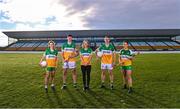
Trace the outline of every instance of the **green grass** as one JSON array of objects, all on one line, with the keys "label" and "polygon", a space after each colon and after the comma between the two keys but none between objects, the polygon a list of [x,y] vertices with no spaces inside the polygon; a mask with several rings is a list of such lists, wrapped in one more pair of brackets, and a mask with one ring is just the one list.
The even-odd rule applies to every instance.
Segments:
[{"label": "green grass", "polygon": [[[28,108],[37,107],[41,108],[42,107],[46,108],[51,107],[115,107],[129,107],[165,107],[167,108],[180,107],[180,71],[179,67],[180,61],[180,54],[144,54],[137,56],[134,62],[133,68],[134,68],[133,76],[134,84],[133,83],[135,92],[131,94],[128,94],[127,91],[122,89],[122,79],[119,66],[114,69],[115,81],[115,90],[105,89],[99,89],[100,81],[100,61],[93,60],[92,66],[91,79],[91,91],[85,93],[82,89],[82,76],[80,71],[79,60],[77,65],[78,79],[78,86],[79,86],[77,90],[73,88],[72,83],[71,73],[68,73],[68,90],[61,90],[60,88],[62,84],[62,70],[60,61],[59,64],[56,75],[56,84],[57,92],[53,93],[50,89],[48,94],[45,93],[43,87],[43,77],[44,69],[40,68],[38,64],[42,54],[0,54],[0,107],[2,108],[9,107],[13,108],[26,107]],[[108,86],[109,77],[107,72],[106,85]]]}]

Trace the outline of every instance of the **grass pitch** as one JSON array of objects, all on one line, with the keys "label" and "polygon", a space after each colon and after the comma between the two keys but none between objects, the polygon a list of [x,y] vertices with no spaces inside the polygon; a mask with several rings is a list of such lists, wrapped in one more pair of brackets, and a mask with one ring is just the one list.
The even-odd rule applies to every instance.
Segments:
[{"label": "grass pitch", "polygon": [[0,54],[0,107],[2,108],[9,107],[14,108],[25,107],[30,108],[37,107],[41,108],[66,107],[106,107],[106,108],[111,107],[131,108],[132,107],[157,107],[161,108],[165,107],[167,108],[180,107],[180,54],[142,54],[136,57],[133,63],[133,78],[134,82],[133,85],[135,92],[131,94],[127,94],[127,90],[122,89],[122,79],[119,66],[114,69],[114,73],[115,77],[114,84],[115,89],[110,91],[109,86],[109,77],[107,72],[106,83],[106,89],[100,89],[99,86],[101,81],[100,76],[101,73],[100,68],[100,61],[94,58],[92,63],[91,82],[91,91],[85,92],[82,89],[82,77],[80,69],[79,60],[77,64],[78,80],[78,89],[74,89],[72,85],[72,80],[70,71],[68,74],[68,86],[67,90],[61,90],[62,80],[62,73],[61,62],[60,60],[56,75],[56,93],[52,93],[49,86],[49,92],[47,95],[44,91],[43,87],[43,74],[45,70],[41,68],[38,64],[42,54],[39,54]]}]

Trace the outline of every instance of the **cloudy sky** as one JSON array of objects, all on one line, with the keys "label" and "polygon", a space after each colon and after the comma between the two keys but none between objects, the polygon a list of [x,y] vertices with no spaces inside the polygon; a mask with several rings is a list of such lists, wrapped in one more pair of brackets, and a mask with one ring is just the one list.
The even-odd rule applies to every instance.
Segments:
[{"label": "cloudy sky", "polygon": [[[68,30],[91,29],[153,29],[159,29],[180,28],[180,0],[0,0],[0,31],[9,30]],[[0,45],[6,42],[1,40]],[[3,38],[4,41],[8,38]]]}]

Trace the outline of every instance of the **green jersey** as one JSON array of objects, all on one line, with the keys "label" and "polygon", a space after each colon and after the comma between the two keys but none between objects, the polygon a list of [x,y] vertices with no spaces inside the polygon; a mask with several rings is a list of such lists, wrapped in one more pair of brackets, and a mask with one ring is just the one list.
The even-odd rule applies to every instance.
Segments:
[{"label": "green jersey", "polygon": [[47,48],[44,54],[45,58],[46,56],[47,67],[56,67],[57,56],[58,54],[58,50],[56,50],[56,49],[52,51],[50,48]]},{"label": "green jersey", "polygon": [[132,60],[129,58],[132,58],[133,54],[133,52],[131,50],[127,49],[128,50],[122,49],[120,51],[120,57],[123,63],[123,66],[127,66],[132,65]]},{"label": "green jersey", "polygon": [[[65,59],[65,60],[69,58],[69,56],[72,56],[75,52],[75,47],[76,47],[74,42],[73,42],[70,44],[68,44],[67,42],[63,44],[62,48],[63,56]],[[75,58],[72,58],[68,61],[71,62],[75,62]]]},{"label": "green jersey", "polygon": [[[81,60],[81,64],[83,65],[83,64],[88,62],[89,60],[89,58],[92,54],[92,50],[93,49],[89,48],[87,50],[83,48],[81,48],[80,51],[80,55],[81,55],[83,60]],[[90,64],[90,63],[89,62],[89,64]]]},{"label": "green jersey", "polygon": [[101,51],[103,53],[101,61],[102,64],[112,64],[113,62],[113,52],[115,52],[115,49],[113,45],[111,44],[110,43],[108,47],[104,44],[103,44],[99,47],[99,51]]}]

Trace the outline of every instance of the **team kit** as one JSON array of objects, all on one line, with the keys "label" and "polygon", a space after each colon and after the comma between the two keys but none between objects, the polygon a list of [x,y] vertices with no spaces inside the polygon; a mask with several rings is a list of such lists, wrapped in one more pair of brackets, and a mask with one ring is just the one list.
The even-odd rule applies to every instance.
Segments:
[{"label": "team kit", "polygon": [[[63,84],[61,88],[64,91],[67,87],[67,83],[66,83],[68,68],[72,73],[73,87],[77,89],[77,82],[76,61],[76,57],[79,56],[80,58],[81,64],[81,68],[83,84],[83,90],[85,91],[90,90],[90,83],[91,65],[93,50],[90,48],[88,40],[84,40],[80,49],[78,50],[77,51],[76,46],[73,40],[73,36],[68,34],[67,38],[67,42],[64,43],[61,48],[61,55],[63,62],[62,66],[63,70]],[[115,47],[110,42],[110,38],[106,35],[104,38],[104,43],[99,46],[100,47],[95,50],[95,54],[97,59],[101,59],[101,67],[100,65],[101,71],[101,81],[100,88],[105,88],[105,80],[106,72],[109,72],[110,83],[109,87],[112,91],[114,87],[113,84],[114,80],[113,69],[116,65],[116,56]],[[48,91],[48,84],[51,84],[51,88],[54,92],[55,90],[55,82],[54,84],[55,79],[55,75],[58,62],[58,51],[55,46],[55,42],[51,41],[48,42],[48,47],[45,51],[40,61],[40,66],[45,67],[46,71],[44,79],[44,87],[46,94]],[[132,93],[134,91],[132,87],[132,75],[131,77],[132,71],[132,60],[133,60],[135,56],[139,54],[139,52],[132,52],[128,47],[128,42],[124,41],[126,42],[123,42],[123,48],[119,51],[118,56],[118,64],[121,68],[122,75],[123,81],[123,88],[128,90],[128,93]]]}]

